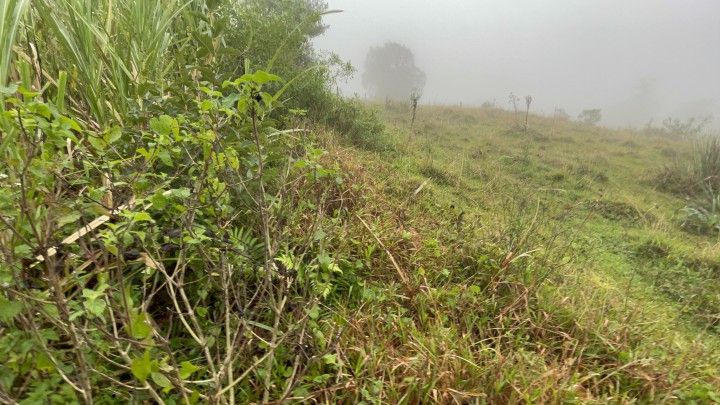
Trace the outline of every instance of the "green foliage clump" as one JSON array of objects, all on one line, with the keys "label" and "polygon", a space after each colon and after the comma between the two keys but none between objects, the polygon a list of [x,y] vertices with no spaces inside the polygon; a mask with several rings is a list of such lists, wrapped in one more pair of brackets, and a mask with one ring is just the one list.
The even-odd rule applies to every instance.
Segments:
[{"label": "green foliage clump", "polygon": [[687,230],[702,234],[710,234],[717,233],[720,229],[720,201],[716,190],[720,189],[720,137],[714,136],[708,136],[696,140],[690,158],[685,161],[676,158],[673,164],[665,167],[661,172],[656,175],[656,179],[661,189],[689,198],[692,201],[683,208],[682,227]]},{"label": "green foliage clump", "polygon": [[716,234],[720,233],[720,193],[715,192],[712,188],[708,186],[703,194],[692,203],[684,207],[682,211],[684,215],[682,226],[687,230],[701,234]]},{"label": "green foliage clump", "polygon": [[353,144],[362,148],[378,151],[389,150],[393,147],[387,137],[383,136],[385,130],[385,126],[380,120],[375,112],[357,100],[336,98],[328,107],[319,118],[320,122],[324,123],[338,132]]},{"label": "green foliage clump", "polygon": [[353,144],[373,150],[386,149],[381,134],[385,127],[368,107],[358,102],[345,99],[336,95],[338,82],[347,78],[354,72],[354,68],[336,55],[321,55],[312,48],[312,39],[323,33],[326,27],[322,23],[321,17],[328,12],[326,2],[315,0],[304,1],[288,0],[276,1],[254,0],[241,3],[230,11],[230,28],[223,38],[237,49],[241,48],[237,54],[224,58],[220,70],[226,72],[238,72],[245,57],[262,66],[267,66],[280,75],[293,81],[293,85],[287,89],[284,99],[285,108],[304,110],[308,120],[335,130]]},{"label": "green foliage clump", "polygon": [[696,142],[693,155],[692,168],[693,175],[700,181],[715,188],[720,188],[720,136],[708,136],[700,139]]},{"label": "green foliage clump", "polygon": [[[295,239],[280,225],[289,221],[299,194],[333,187],[343,180],[335,169],[321,165],[322,151],[274,126],[273,110],[279,107],[283,89],[271,94],[264,90],[281,82],[278,76],[256,70],[219,87],[202,86],[194,105],[181,115],[158,115],[135,127],[92,130],[42,100],[42,94],[22,88],[5,99],[6,117],[13,124],[3,135],[0,152],[7,163],[0,176],[0,209],[4,226],[0,237],[3,259],[0,270],[3,327],[8,329],[0,358],[0,385],[13,397],[52,396],[62,403],[76,397],[85,402],[105,400],[206,401],[213,397],[245,401],[282,396],[285,387],[275,380],[285,375],[275,366],[294,343],[280,336],[301,336],[312,327],[308,315],[318,302],[332,296],[339,281],[354,271],[323,250],[316,240]],[[263,378],[231,370],[267,370]],[[252,354],[263,348],[262,342],[271,342],[264,355],[254,358]],[[309,338],[304,344],[322,352],[324,348]],[[285,315],[289,299],[299,311]],[[127,387],[144,387],[141,394]]]},{"label": "green foliage clump", "polygon": [[694,196],[704,193],[707,187],[714,189],[720,189],[720,136],[707,136],[696,139],[690,156],[686,158],[675,158],[672,164],[666,165],[656,176],[657,183],[661,189],[683,196]]},{"label": "green foliage clump", "polygon": [[[331,91],[338,59],[326,60],[315,55],[308,41],[322,30],[320,19],[325,7],[322,2],[231,2],[227,1],[149,2],[130,0],[90,2],[70,0],[54,5],[46,1],[18,3],[15,9],[2,8],[2,49],[36,49],[38,54],[3,54],[0,148],[0,258],[0,392],[2,401],[231,403],[282,400],[322,384],[334,369],[328,331],[324,329],[319,305],[358,291],[357,266],[329,249],[323,222],[338,221],[345,212],[332,195],[344,195],[344,178],[306,129],[288,126],[305,114],[319,116],[339,102]],[[368,138],[383,130],[378,120],[369,118]],[[349,116],[366,111],[354,105],[341,113]],[[248,59],[269,69],[252,69]]]}]

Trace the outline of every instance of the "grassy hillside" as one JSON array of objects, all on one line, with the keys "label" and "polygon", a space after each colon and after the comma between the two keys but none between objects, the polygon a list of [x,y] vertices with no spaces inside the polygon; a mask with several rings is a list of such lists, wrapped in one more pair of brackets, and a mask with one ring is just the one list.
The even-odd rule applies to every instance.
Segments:
[{"label": "grassy hillside", "polygon": [[[515,124],[512,113],[496,110],[433,106],[422,107],[414,131],[409,130],[410,111],[399,105],[378,108],[388,125],[390,139],[398,150],[378,155],[355,149],[331,148],[353,180],[362,186],[360,214],[383,244],[374,246],[395,260],[375,263],[362,301],[340,313],[350,326],[338,343],[352,381],[376,381],[378,397],[388,401],[431,395],[438,400],[601,402],[717,400],[718,378],[718,273],[720,248],[716,238],[693,235],[681,230],[681,209],[687,201],[657,189],[657,174],[674,159],[687,159],[692,150],[692,140],[597,128],[534,116],[528,131]],[[344,237],[363,233],[358,225]]]},{"label": "grassy hillside", "polygon": [[703,202],[700,192],[720,186],[720,141],[695,149],[692,139],[607,130],[533,116],[527,130],[518,125],[513,114],[495,109],[421,107],[412,131],[406,105],[371,106],[336,95],[336,81],[350,70],[338,58],[317,55],[310,40],[324,30],[325,3],[317,0],[205,0],[150,2],[138,0],[9,0],[0,5],[0,403],[185,403],[495,403],[718,402],[720,389],[719,260],[720,197]]}]

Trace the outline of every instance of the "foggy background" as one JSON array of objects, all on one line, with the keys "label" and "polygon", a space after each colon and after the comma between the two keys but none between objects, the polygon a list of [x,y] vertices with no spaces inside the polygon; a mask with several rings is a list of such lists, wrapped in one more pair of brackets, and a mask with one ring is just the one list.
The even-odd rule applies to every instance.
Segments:
[{"label": "foggy background", "polygon": [[428,75],[422,103],[478,105],[488,101],[507,109],[509,92],[513,92],[518,96],[533,95],[533,111],[551,115],[556,107],[563,108],[574,118],[582,109],[601,108],[605,125],[618,126],[632,125],[643,126],[653,117],[657,125],[666,117],[680,118],[713,115],[712,127],[720,128],[720,0],[602,0],[589,1],[567,0],[328,0],[329,8],[345,11],[323,17],[328,30],[314,41],[318,49],[336,53],[356,67],[355,77],[340,87],[345,94],[364,96],[361,80],[366,53],[371,46],[380,46],[389,41],[397,41],[414,51],[416,64]]}]

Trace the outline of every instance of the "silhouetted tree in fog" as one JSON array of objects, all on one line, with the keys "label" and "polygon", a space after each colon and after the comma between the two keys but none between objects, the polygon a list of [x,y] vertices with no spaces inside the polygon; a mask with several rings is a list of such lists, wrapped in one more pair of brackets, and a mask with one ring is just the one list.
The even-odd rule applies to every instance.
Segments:
[{"label": "silhouetted tree in fog", "polygon": [[426,78],[425,73],[416,66],[414,56],[411,50],[403,45],[393,42],[388,42],[381,47],[372,47],[368,52],[365,63],[365,69],[362,79],[363,85],[373,98],[382,99],[405,100],[412,94],[421,92],[425,84]]}]

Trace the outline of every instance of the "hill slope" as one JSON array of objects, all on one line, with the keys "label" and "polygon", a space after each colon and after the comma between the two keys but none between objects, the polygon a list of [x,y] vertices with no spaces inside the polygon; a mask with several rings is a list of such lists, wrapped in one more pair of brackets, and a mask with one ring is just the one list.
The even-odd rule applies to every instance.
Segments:
[{"label": "hill slope", "polygon": [[[412,132],[406,107],[389,105],[374,115],[363,103],[336,95],[336,82],[352,72],[351,66],[312,50],[312,39],[324,31],[325,2],[312,0],[70,1],[5,1],[0,8],[0,274],[0,403],[9,403],[392,403],[645,402],[718,400],[719,250],[717,240],[685,233],[678,223],[685,200],[655,189],[662,161],[691,159],[691,141],[616,132],[534,117],[527,132],[516,125],[513,115],[499,110],[422,107]],[[703,172],[664,172],[682,187],[685,175],[720,180],[720,142],[716,142],[712,177]]]},{"label": "hill slope", "polygon": [[433,106],[421,108],[414,132],[409,130],[409,112],[402,106],[380,108],[397,151],[377,154],[330,144],[331,151],[360,192],[352,207],[363,221],[338,239],[362,234],[375,253],[364,271],[366,283],[362,298],[338,314],[349,325],[340,336],[338,346],[350,383],[362,386],[361,396],[391,401],[431,395],[438,400],[524,401],[618,401],[717,400],[719,349],[717,336],[719,247],[716,240],[682,232],[677,214],[684,201],[655,189],[652,176],[673,154],[683,158],[691,150],[691,141],[594,128],[533,116],[528,132],[514,124],[512,113],[496,110]]}]

